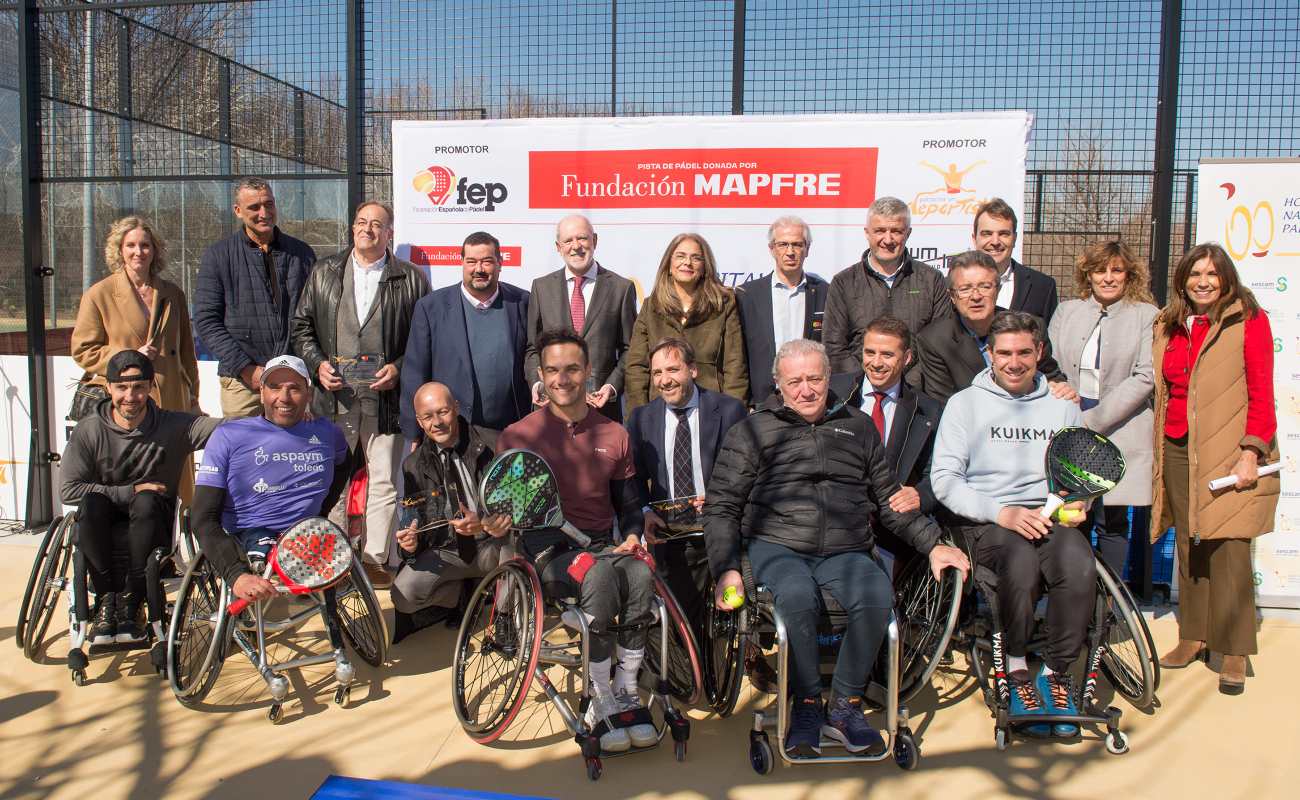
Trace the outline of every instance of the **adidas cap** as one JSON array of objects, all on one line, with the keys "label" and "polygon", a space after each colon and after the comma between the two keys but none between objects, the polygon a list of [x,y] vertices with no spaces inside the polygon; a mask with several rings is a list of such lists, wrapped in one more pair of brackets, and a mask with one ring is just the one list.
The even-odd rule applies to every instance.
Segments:
[{"label": "adidas cap", "polygon": [[264,376],[268,375],[274,370],[282,368],[287,368],[298,374],[310,383],[311,379],[309,372],[305,363],[302,359],[292,355],[281,355],[269,360],[264,367],[263,372]]}]

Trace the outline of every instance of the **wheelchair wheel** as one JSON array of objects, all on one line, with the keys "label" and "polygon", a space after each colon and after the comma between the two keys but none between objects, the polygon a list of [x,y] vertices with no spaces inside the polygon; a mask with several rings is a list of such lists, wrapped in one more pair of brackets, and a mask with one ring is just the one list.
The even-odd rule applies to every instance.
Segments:
[{"label": "wheelchair wheel", "polygon": [[1159,667],[1154,642],[1136,601],[1126,585],[1116,577],[1099,558],[1097,562],[1098,590],[1104,597],[1106,641],[1100,660],[1101,668],[1116,691],[1129,700],[1135,707],[1145,709],[1153,703],[1159,683]]},{"label": "wheelchair wheel", "polygon": [[725,612],[718,609],[711,602],[706,604],[706,618],[707,642],[703,643],[701,654],[704,660],[705,683],[710,707],[721,717],[728,717],[735,709],[744,675],[744,642],[740,630],[740,611]]},{"label": "wheelchair wheel", "polygon": [[26,657],[35,661],[40,653],[45,636],[58,604],[60,594],[68,584],[67,576],[72,554],[71,531],[76,519],[74,513],[54,520],[49,527],[36,556],[20,608],[16,629],[16,638]]},{"label": "wheelchair wheel", "polygon": [[948,645],[959,618],[963,583],[960,573],[953,569],[943,570],[941,582],[934,581],[927,558],[914,558],[899,577],[896,586],[896,605],[900,636],[900,660],[899,693],[900,703],[905,703],[917,694],[929,681]]},{"label": "wheelchair wheel", "polygon": [[691,628],[670,589],[657,573],[653,573],[656,594],[662,599],[668,617],[651,626],[647,638],[642,682],[651,681],[651,687],[659,673],[661,653],[661,634],[660,625],[668,625],[669,648],[667,674],[670,694],[679,701],[688,705],[696,705],[705,695],[704,677],[701,666],[700,651]]},{"label": "wheelchair wheel", "polygon": [[206,558],[200,553],[194,559],[182,580],[169,623],[166,656],[168,681],[177,700],[187,707],[196,707],[211,689],[221,671],[229,634],[228,592]]},{"label": "wheelchair wheel", "polygon": [[458,633],[453,664],[453,708],[465,732],[477,742],[486,744],[495,740],[506,730],[526,701],[539,658],[542,638],[543,600],[540,582],[536,571],[523,560],[514,560],[498,566],[481,581],[470,600]]},{"label": "wheelchair wheel", "polygon": [[341,630],[354,651],[364,662],[377,668],[384,663],[388,644],[388,633],[379,600],[362,567],[360,560],[353,554],[353,567],[345,578],[335,588],[336,595],[335,616]]}]

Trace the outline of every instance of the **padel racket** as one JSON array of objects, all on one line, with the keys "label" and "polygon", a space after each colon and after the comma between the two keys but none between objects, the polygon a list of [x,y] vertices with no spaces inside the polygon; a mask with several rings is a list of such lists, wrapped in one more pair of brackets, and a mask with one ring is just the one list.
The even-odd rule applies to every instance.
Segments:
[{"label": "padel racket", "polygon": [[1125,474],[1125,463],[1122,453],[1107,437],[1083,427],[1067,427],[1055,432],[1049,442],[1045,456],[1045,468],[1048,496],[1041,513],[1048,519],[1062,506],[1069,502],[1092,500],[1113,489]]},{"label": "padel racket", "polygon": [[[269,579],[273,573],[282,585],[277,589],[282,593],[300,595],[327,588],[342,580],[352,567],[353,552],[346,535],[333,523],[321,516],[301,520],[282,535],[271,550],[263,577]],[[240,614],[251,602],[247,600],[237,599],[228,606],[230,614]]]},{"label": "padel racket", "polygon": [[650,502],[650,506],[663,520],[666,526],[657,538],[667,540],[691,535],[703,531],[703,519],[696,505],[697,496],[686,496],[672,499]]},{"label": "padel racket", "polygon": [[512,527],[518,530],[530,530],[542,528],[559,528],[580,547],[587,548],[591,542],[591,538],[565,520],[561,509],[558,486],[554,473],[542,457],[528,450],[512,449],[497,455],[485,471],[480,487],[480,496],[487,514],[504,514],[510,517]]}]

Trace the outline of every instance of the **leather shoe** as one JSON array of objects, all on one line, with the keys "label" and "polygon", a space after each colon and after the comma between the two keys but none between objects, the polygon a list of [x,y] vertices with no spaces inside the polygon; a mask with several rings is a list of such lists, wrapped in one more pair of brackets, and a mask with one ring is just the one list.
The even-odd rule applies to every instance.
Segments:
[{"label": "leather shoe", "polygon": [[366,562],[363,565],[365,572],[375,590],[391,588],[392,582],[392,577],[385,568],[380,565]]},{"label": "leather shoe", "polygon": [[1162,668],[1169,669],[1179,669],[1184,668],[1197,661],[1206,661],[1207,653],[1204,641],[1180,640],[1177,646],[1160,658],[1159,663]]},{"label": "leather shoe", "polygon": [[1224,654],[1220,672],[1219,689],[1221,693],[1228,695],[1239,695],[1243,693],[1246,676],[1247,656]]}]

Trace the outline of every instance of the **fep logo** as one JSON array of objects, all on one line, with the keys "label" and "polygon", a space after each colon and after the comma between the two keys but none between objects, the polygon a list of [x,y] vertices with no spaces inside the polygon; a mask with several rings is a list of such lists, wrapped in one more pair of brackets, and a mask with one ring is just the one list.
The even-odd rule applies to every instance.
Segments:
[{"label": "fep logo", "polygon": [[457,178],[451,170],[443,166],[434,165],[416,173],[412,180],[412,187],[425,194],[437,209],[444,212],[493,211],[508,198],[508,190],[505,184],[490,182],[471,182],[465,177]]},{"label": "fep logo", "polygon": [[923,220],[936,215],[941,217],[973,215],[974,211],[983,201],[974,187],[967,185],[967,175],[988,162],[979,159],[962,169],[955,163],[949,163],[946,168],[926,161],[919,161],[919,165],[936,173],[942,178],[942,184],[930,190],[918,192],[910,205],[912,215]]}]

